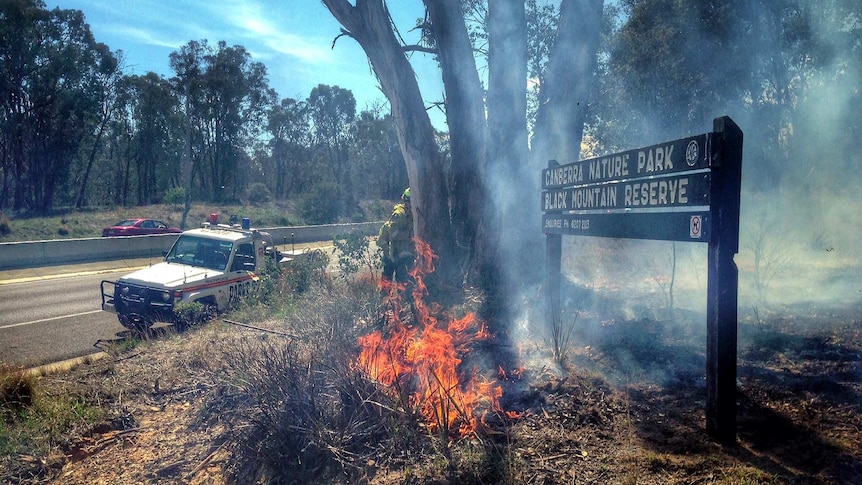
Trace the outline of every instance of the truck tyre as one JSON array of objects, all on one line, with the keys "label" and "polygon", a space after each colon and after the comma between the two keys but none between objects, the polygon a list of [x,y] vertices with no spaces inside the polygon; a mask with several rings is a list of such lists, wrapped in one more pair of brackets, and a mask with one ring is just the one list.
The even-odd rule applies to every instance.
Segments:
[{"label": "truck tyre", "polygon": [[153,325],[153,321],[141,315],[130,315],[118,314],[118,319],[121,325],[130,330],[137,333],[145,333]]}]

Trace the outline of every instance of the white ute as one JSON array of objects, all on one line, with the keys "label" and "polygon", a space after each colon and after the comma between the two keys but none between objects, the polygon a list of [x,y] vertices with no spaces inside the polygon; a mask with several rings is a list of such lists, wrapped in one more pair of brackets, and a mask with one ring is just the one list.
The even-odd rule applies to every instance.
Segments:
[{"label": "white ute", "polygon": [[200,302],[208,311],[223,311],[239,298],[247,294],[258,280],[267,258],[275,258],[280,267],[290,259],[283,258],[275,246],[271,234],[248,228],[248,220],[244,218],[242,226],[210,223],[204,223],[202,228],[184,231],[178,238],[162,262],[129,274],[116,281],[101,281],[102,310],[117,314],[120,323],[126,328],[137,331],[145,331],[157,321],[181,323],[173,310],[178,303]]}]

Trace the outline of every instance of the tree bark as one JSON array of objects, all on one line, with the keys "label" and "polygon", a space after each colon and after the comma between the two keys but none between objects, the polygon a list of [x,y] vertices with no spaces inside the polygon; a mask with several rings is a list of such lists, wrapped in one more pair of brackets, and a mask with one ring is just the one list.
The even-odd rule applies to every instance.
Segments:
[{"label": "tree bark", "polygon": [[516,310],[517,288],[522,282],[524,255],[520,241],[522,231],[505,229],[513,225],[520,228],[530,214],[529,207],[532,194],[525,194],[522,172],[528,161],[526,118],[527,36],[526,14],[524,2],[505,0],[489,0],[488,5],[488,84],[487,103],[489,142],[487,146],[488,158],[484,181],[487,192],[487,203],[480,207],[486,218],[478,228],[482,274],[481,280],[486,299],[482,314],[500,344],[494,354],[496,363],[508,372],[512,370],[517,359],[510,341],[509,329]]},{"label": "tree bark", "polygon": [[484,269],[481,238],[485,235],[481,230],[487,204],[486,189],[484,185],[488,135],[485,114],[484,94],[459,0],[424,0],[435,39],[445,92],[445,107],[450,140],[451,172],[450,203],[455,239],[460,250],[459,265],[468,276],[473,273],[481,274]]},{"label": "tree bark", "polygon": [[556,160],[561,164],[578,161],[579,157],[589,96],[593,90],[597,51],[602,23],[603,0],[562,0],[560,7],[560,18],[556,39],[550,54],[544,84],[541,88],[536,124],[532,141],[532,169],[536,174],[536,182],[542,168],[546,168],[548,160]]},{"label": "tree bark", "polygon": [[322,0],[344,29],[342,33],[355,39],[364,49],[391,105],[402,153],[406,162],[413,198],[416,235],[428,242],[440,257],[438,264],[450,285],[475,269],[480,278],[474,280],[490,291],[492,299],[505,297],[500,288],[521,283],[525,274],[531,282],[541,278],[542,252],[534,250],[542,245],[539,208],[540,174],[550,158],[564,163],[578,159],[588,97],[592,89],[602,17],[602,0],[562,0],[560,24],[541,94],[532,155],[528,152],[526,126],[526,21],[523,2],[489,0],[489,69],[488,120],[485,116],[484,95],[459,0],[424,0],[445,87],[447,119],[452,160],[451,187],[447,186],[447,178],[413,70],[392,28],[391,20],[383,0],[355,0],[355,6],[346,0]]},{"label": "tree bark", "polygon": [[[485,247],[482,252],[486,262],[486,279],[491,288],[491,295],[514,287],[524,273],[523,263],[530,260],[524,256],[523,230],[505,230],[513,223],[519,228],[530,217],[535,217],[531,202],[539,196],[529,192],[530,184],[524,185],[529,156],[526,125],[527,35],[525,3],[506,0],[489,0],[488,19],[489,49],[488,121],[490,142],[486,182],[489,193],[487,212]],[[499,295],[498,310],[502,310],[509,305],[505,295]]]},{"label": "tree bark", "polygon": [[454,272],[446,270],[446,265],[454,265],[455,235],[450,221],[444,170],[431,123],[424,106],[415,73],[392,29],[388,10],[382,0],[357,0],[355,7],[346,0],[323,0],[324,4],[344,28],[343,33],[357,41],[365,52],[389,102],[396,125],[399,144],[406,164],[411,190],[415,235],[425,241],[439,255],[438,270],[453,284]]}]

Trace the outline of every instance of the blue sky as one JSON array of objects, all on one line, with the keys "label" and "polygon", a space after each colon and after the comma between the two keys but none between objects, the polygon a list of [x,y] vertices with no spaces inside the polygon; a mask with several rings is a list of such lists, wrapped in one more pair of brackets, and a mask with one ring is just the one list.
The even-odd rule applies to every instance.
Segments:
[{"label": "blue sky", "polygon": [[[207,39],[212,46],[223,39],[228,45],[243,45],[251,54],[253,60],[267,65],[270,84],[281,97],[305,99],[317,84],[336,85],[351,90],[356,98],[359,111],[371,103],[385,101],[363,52],[356,42],[346,37],[339,38],[334,50],[331,43],[340,31],[340,26],[319,0],[232,0],[216,2],[202,2],[193,0],[46,0],[46,8],[74,9],[83,11],[97,41],[108,45],[112,51],[122,50],[125,58],[126,73],[143,74],[152,71],[167,77],[174,75],[169,66],[169,54],[192,40]],[[407,42],[415,42],[417,35],[409,30],[423,12],[421,0],[396,0],[389,3],[396,24]],[[432,61],[424,55],[418,54],[414,62],[426,102],[442,99],[442,89]]]}]

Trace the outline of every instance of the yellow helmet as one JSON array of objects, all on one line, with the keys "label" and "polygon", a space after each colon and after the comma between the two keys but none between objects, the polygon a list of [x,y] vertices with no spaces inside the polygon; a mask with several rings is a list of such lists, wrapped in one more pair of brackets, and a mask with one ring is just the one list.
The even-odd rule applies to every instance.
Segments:
[{"label": "yellow helmet", "polygon": [[402,200],[410,202],[410,188],[408,188],[410,187],[406,188],[402,195]]}]

